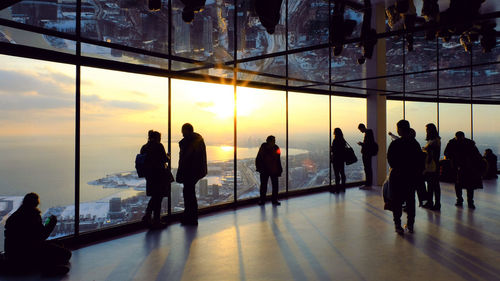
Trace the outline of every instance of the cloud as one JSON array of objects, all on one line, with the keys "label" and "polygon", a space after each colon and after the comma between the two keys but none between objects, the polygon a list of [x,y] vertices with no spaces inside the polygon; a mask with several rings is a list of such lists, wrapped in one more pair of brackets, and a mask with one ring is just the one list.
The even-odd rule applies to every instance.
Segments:
[{"label": "cloud", "polygon": [[214,102],[210,102],[212,101],[208,102],[196,102],[196,106],[197,106],[204,109],[210,108],[214,107]]},{"label": "cloud", "polygon": [[114,108],[118,109],[137,110],[153,110],[157,108],[157,106],[153,104],[135,101],[111,100],[106,100],[97,95],[83,95],[82,98],[82,102],[96,106],[96,105],[106,109]]},{"label": "cloud", "polygon": [[[0,110],[25,110],[38,109],[61,108],[74,107],[75,101],[75,97],[74,90],[67,91],[74,87],[74,82],[65,75],[60,73],[31,73],[0,70]],[[73,82],[72,84],[67,82]]]}]

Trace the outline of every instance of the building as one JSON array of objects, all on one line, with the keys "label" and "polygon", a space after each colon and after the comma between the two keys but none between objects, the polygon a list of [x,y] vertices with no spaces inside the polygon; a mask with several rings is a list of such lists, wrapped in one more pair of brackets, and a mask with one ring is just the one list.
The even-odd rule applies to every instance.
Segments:
[{"label": "building", "polygon": [[[140,217],[147,204],[144,179],[132,177],[133,161],[151,128],[162,132],[162,142],[172,158],[169,164],[175,172],[178,160],[182,123],[191,122],[207,143],[210,182],[206,179],[199,182],[199,194],[208,205],[199,210],[201,214],[253,204],[258,198],[258,177],[253,162],[261,140],[271,134],[276,136],[281,149],[284,171],[280,181],[281,197],[290,203],[290,212],[265,206],[245,218],[239,217],[245,210],[233,212],[234,217],[207,232],[200,227],[197,233],[189,229],[168,237],[188,237],[180,243],[172,243],[169,254],[162,256],[164,237],[149,233],[154,239],[132,245],[129,253],[117,249],[120,258],[142,251],[154,258],[165,258],[166,268],[157,270],[158,274],[183,266],[199,265],[196,271],[189,268],[170,279],[272,279],[280,280],[333,279],[331,269],[338,270],[340,280],[393,280],[382,276],[386,272],[380,260],[395,260],[392,266],[417,274],[395,254],[399,248],[411,252],[410,261],[424,261],[423,279],[450,274],[450,278],[498,280],[498,252],[497,185],[490,182],[483,191],[477,191],[478,209],[475,213],[449,206],[440,214],[430,213],[417,219],[427,222],[425,235],[403,241],[386,238],[391,217],[380,211],[376,197],[349,190],[353,195],[323,198],[310,194],[327,190],[334,177],[329,160],[333,128],[340,127],[360,160],[346,168],[348,186],[363,185],[364,175],[358,143],[364,136],[356,129],[359,122],[373,129],[380,152],[373,160],[375,184],[382,185],[387,173],[386,152],[390,139],[387,135],[399,119],[409,119],[420,145],[425,145],[425,124],[434,123],[438,126],[443,148],[459,129],[475,141],[480,152],[490,147],[497,155],[500,150],[499,110],[500,84],[499,4],[492,0],[483,2],[477,15],[461,18],[469,33],[453,34],[447,43],[440,39],[427,40],[427,33],[435,27],[422,24],[421,1],[414,1],[419,19],[414,30],[390,29],[385,20],[385,1],[372,0],[372,26],[378,35],[373,57],[360,65],[361,21],[366,10],[361,1],[347,1],[346,17],[358,22],[352,34],[344,41],[342,54],[334,56],[330,40],[333,30],[329,25],[333,8],[340,1],[283,1],[275,34],[267,33],[250,1],[208,1],[190,25],[182,20],[182,1],[171,1],[173,8],[169,11],[167,0],[159,12],[148,11],[146,1],[47,1],[5,1],[0,6],[0,125],[0,202],[8,202],[33,190],[41,195],[43,216],[58,209],[57,238],[78,243],[107,239],[109,233],[121,235],[143,228]],[[174,224],[184,207],[181,183],[171,183],[170,204],[164,200],[162,211]],[[231,239],[206,242],[215,248],[228,251],[212,251],[212,257],[192,255],[201,238],[220,238],[221,228]],[[210,275],[225,259],[237,275]],[[274,275],[249,269],[272,264],[286,273]],[[248,237],[264,238],[263,233],[277,240],[262,249]],[[119,267],[133,270],[138,277],[145,271],[141,264]],[[454,201],[452,187],[444,185],[443,199]],[[492,36],[496,45],[488,52],[483,52]],[[438,1],[442,12],[447,9],[450,1]],[[18,207],[1,208],[6,217]],[[108,279],[101,270],[92,279]],[[305,204],[290,198],[302,194]],[[82,4],[81,14],[77,15],[76,3]],[[110,273],[110,281],[118,276],[117,270]],[[325,260],[345,269],[323,264]],[[467,42],[478,33],[479,40]],[[248,248],[241,240],[256,247]],[[413,39],[413,52],[408,44]],[[440,233],[453,237],[447,240]]]}]

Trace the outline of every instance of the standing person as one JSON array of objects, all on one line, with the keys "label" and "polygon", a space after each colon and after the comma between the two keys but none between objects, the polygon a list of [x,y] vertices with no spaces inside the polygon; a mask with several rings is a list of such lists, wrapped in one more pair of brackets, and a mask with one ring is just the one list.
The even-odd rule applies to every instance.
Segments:
[{"label": "standing person", "polygon": [[207,175],[207,164],[206,147],[203,139],[201,135],[195,132],[193,126],[186,122],[182,127],[183,138],[179,143],[180,150],[179,163],[175,181],[184,185],[183,192],[185,209],[181,223],[187,225],[198,225],[198,213],[197,215],[198,206],[196,197],[195,186],[198,181]]},{"label": "standing person", "polygon": [[371,187],[373,179],[372,164],[372,156],[376,155],[378,151],[378,146],[375,141],[373,132],[371,129],[367,129],[363,122],[358,125],[360,132],[365,134],[363,142],[357,142],[361,147],[362,158],[363,162],[366,181],[364,187],[361,187],[361,189],[369,190]]},{"label": "standing person", "polygon": [[429,208],[432,210],[439,211],[441,207],[440,201],[440,197],[441,193],[439,179],[439,165],[441,146],[440,136],[439,135],[436,126],[432,123],[426,124],[426,139],[427,143],[423,148],[423,150],[426,154],[424,174],[425,181],[427,182],[427,198],[428,200],[424,206],[424,207]]},{"label": "standing person", "polygon": [[391,168],[390,178],[389,180],[391,189],[393,218],[395,225],[395,231],[399,234],[403,234],[404,230],[401,226],[402,205],[406,201],[407,218],[407,222],[406,226],[410,233],[413,233],[415,217],[415,185],[416,185],[422,170],[423,161],[422,152],[419,144],[411,134],[410,125],[408,121],[404,120],[400,120],[397,124],[397,131],[400,138],[391,142],[388,149],[387,156],[388,162]]},{"label": "standing person", "polygon": [[335,176],[335,189],[332,189],[331,192],[337,193],[341,191],[345,192],[345,184],[346,180],[345,171],[345,160],[346,146],[346,142],[344,138],[343,133],[340,128],[335,128],[333,134],[334,132],[334,139],[331,145],[331,157],[330,157],[334,172]]},{"label": "standing person", "polygon": [[474,197],[474,189],[482,188],[481,170],[481,166],[482,157],[477,148],[474,141],[467,139],[462,131],[457,131],[454,138],[449,141],[445,149],[444,154],[446,158],[451,160],[451,163],[455,173],[456,173],[455,188],[457,200],[455,206],[460,207],[463,205],[462,189],[467,189],[467,197],[468,207],[471,209],[475,209],[473,197]]},{"label": "standing person", "polygon": [[[169,158],[161,142],[161,133],[151,130],[148,133],[148,142],[141,147],[140,153],[146,155],[145,164],[146,176],[145,174],[146,182],[146,195],[151,197],[149,201],[144,215],[142,219],[145,223],[153,228],[159,228],[166,225],[160,222],[161,210],[161,204],[164,197],[169,195],[170,180],[168,176],[168,172],[166,169],[166,164]],[[151,224],[151,216],[153,213],[153,219]]]},{"label": "standing person", "polygon": [[66,274],[69,270],[68,262],[71,257],[71,251],[53,242],[46,240],[57,224],[57,217],[51,215],[45,225],[42,223],[41,212],[37,207],[40,203],[38,194],[34,193],[27,193],[24,198],[22,204],[7,220],[5,226],[5,250],[7,259],[12,262],[14,266],[24,272],[34,269],[41,269],[47,273],[52,274]]},{"label": "standing person", "polygon": [[493,153],[491,149],[486,149],[484,153],[483,158],[486,162],[486,171],[483,177],[485,179],[491,179],[498,178],[497,173],[497,156]]},{"label": "standing person", "polygon": [[280,202],[278,200],[278,193],[279,189],[278,182],[278,177],[280,177],[283,171],[280,158],[280,148],[276,145],[274,136],[271,135],[266,138],[266,142],[261,145],[258,152],[255,163],[256,165],[256,169],[260,174],[260,196],[259,205],[264,205],[266,197],[268,181],[269,177],[271,178],[272,190],[272,205],[280,205]]}]

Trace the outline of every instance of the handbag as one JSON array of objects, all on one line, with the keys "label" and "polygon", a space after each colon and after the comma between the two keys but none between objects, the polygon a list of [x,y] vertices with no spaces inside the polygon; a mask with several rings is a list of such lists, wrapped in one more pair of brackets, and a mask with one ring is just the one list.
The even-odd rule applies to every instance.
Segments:
[{"label": "handbag", "polygon": [[346,142],[345,153],[345,161],[346,165],[350,165],[356,162],[357,162],[358,159],[357,158],[352,147]]}]

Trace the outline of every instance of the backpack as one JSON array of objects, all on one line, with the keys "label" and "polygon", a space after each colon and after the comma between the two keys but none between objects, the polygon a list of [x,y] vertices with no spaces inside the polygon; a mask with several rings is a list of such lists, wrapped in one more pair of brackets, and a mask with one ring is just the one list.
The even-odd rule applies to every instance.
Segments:
[{"label": "backpack", "polygon": [[146,169],[147,171],[146,164],[147,153],[143,153],[142,154],[138,154],[136,155],[135,164],[136,171],[139,178],[142,178],[146,176]]}]

